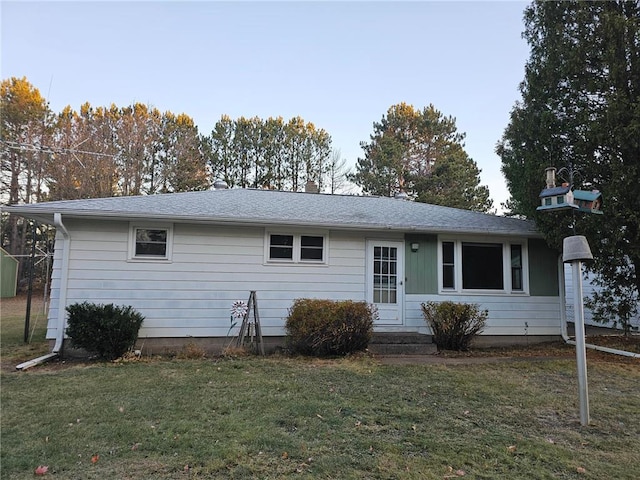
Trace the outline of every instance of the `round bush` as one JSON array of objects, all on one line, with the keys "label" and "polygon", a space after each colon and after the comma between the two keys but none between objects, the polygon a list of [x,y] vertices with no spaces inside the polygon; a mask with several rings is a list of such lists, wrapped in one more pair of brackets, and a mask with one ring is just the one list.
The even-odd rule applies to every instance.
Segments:
[{"label": "round bush", "polygon": [[84,302],[70,305],[66,308],[68,317],[66,333],[69,337],[74,348],[82,348],[103,358],[111,360],[121,357],[125,353],[133,348],[137,339],[144,317],[130,306],[116,306],[112,304],[103,305]]},{"label": "round bush", "polygon": [[442,302],[428,302],[421,305],[423,316],[431,329],[434,342],[439,350],[451,350],[466,351],[475,335],[479,334],[484,328],[488,314],[487,310],[480,311],[478,305],[446,301]]},{"label": "round bush", "polygon": [[288,344],[293,352],[306,355],[327,356],[344,355],[366,349],[373,333],[373,321],[377,314],[375,307],[364,302],[320,300],[314,299],[296,299],[289,311],[285,326],[287,333]]}]

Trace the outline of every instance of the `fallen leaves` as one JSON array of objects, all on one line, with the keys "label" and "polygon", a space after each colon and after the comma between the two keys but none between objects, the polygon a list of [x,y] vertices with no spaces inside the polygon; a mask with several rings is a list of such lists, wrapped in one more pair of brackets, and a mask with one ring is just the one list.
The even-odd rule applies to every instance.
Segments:
[{"label": "fallen leaves", "polygon": [[444,476],[445,479],[459,477],[465,476],[466,474],[465,470],[460,469],[454,470],[453,466],[448,466],[448,470],[449,474]]},{"label": "fallen leaves", "polygon": [[48,471],[49,466],[41,465],[35,468],[35,475],[41,476],[45,475]]},{"label": "fallen leaves", "polygon": [[94,454],[91,458],[91,463],[94,464],[98,462],[100,457],[99,454]]}]

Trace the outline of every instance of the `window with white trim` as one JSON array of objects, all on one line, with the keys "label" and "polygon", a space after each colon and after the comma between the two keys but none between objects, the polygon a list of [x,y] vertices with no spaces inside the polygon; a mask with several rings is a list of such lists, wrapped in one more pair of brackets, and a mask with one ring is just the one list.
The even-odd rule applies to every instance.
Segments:
[{"label": "window with white trim", "polygon": [[317,261],[322,262],[324,259],[324,237],[322,236],[300,235],[300,261]]},{"label": "window with white trim", "polygon": [[312,263],[320,263],[322,264],[327,262],[327,237],[323,234],[298,234],[274,232],[268,232],[266,236],[267,250],[266,261],[271,262]]},{"label": "window with white trim", "polygon": [[523,272],[522,244],[511,244],[510,247],[511,273],[511,287],[513,291],[524,291]]},{"label": "window with white trim", "polygon": [[162,261],[171,260],[172,252],[172,244],[173,230],[171,226],[149,225],[130,225],[130,235],[129,260]]},{"label": "window with white trim", "polygon": [[467,240],[441,240],[439,251],[439,278],[442,291],[465,291],[515,293],[525,293],[525,247],[523,243]]},{"label": "window with white trim", "polygon": [[444,289],[455,289],[455,242],[442,242],[442,284]]},{"label": "window with white trim", "polygon": [[271,260],[293,260],[293,246],[294,236],[292,235],[272,234],[270,235],[269,258]]}]

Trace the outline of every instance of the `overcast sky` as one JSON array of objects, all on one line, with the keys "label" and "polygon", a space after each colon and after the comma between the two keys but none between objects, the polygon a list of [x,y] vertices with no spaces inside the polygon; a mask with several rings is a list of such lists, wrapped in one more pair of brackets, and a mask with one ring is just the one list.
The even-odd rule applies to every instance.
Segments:
[{"label": "overcast sky", "polygon": [[184,113],[193,118],[201,133],[208,135],[221,115],[269,118],[280,116],[287,120],[297,115],[330,133],[334,146],[352,166],[361,154],[360,141],[368,141],[374,121],[379,121],[390,106],[404,101],[419,109],[432,104],[445,115],[455,117],[458,131],[466,133],[465,149],[482,170],[482,183],[488,185],[496,208],[509,197],[494,149],[508,122],[510,111],[520,97],[518,89],[530,51],[522,38],[524,2],[513,1],[379,2],[224,2],[202,1],[180,2],[41,2],[1,0],[1,79],[26,76],[48,101],[56,113],[68,104],[77,110],[84,101],[98,107],[113,104],[122,107],[138,101],[172,113]]}]

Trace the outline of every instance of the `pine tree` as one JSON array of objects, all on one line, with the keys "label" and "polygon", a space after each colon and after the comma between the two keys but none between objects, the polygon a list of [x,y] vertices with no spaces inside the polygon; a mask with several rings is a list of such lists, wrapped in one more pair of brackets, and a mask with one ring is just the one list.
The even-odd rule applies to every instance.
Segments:
[{"label": "pine tree", "polygon": [[400,191],[407,193],[417,201],[484,212],[492,208],[488,187],[480,185],[480,171],[474,161],[468,156],[463,147],[464,134],[458,132],[453,118],[443,116],[433,105],[417,111],[413,106],[402,103],[390,108],[380,122],[373,122],[374,132],[370,137],[370,142],[361,142],[365,155],[357,160],[356,173],[349,178],[367,194],[391,196]]},{"label": "pine tree", "polygon": [[[534,218],[550,244],[560,250],[562,238],[575,233],[586,235],[596,258],[590,266],[604,290],[589,303],[600,320],[616,320],[628,329],[630,319],[638,310],[640,283],[640,116],[640,3],[636,1],[584,2],[558,2],[536,1],[526,9],[524,35],[532,49],[521,87],[522,100],[516,104],[497,150],[512,198],[510,202],[514,213]],[[599,189],[604,196],[604,216],[574,215],[564,212],[553,214],[536,212],[539,192],[544,186],[544,169],[550,165],[568,173],[563,178],[579,190]]]}]

